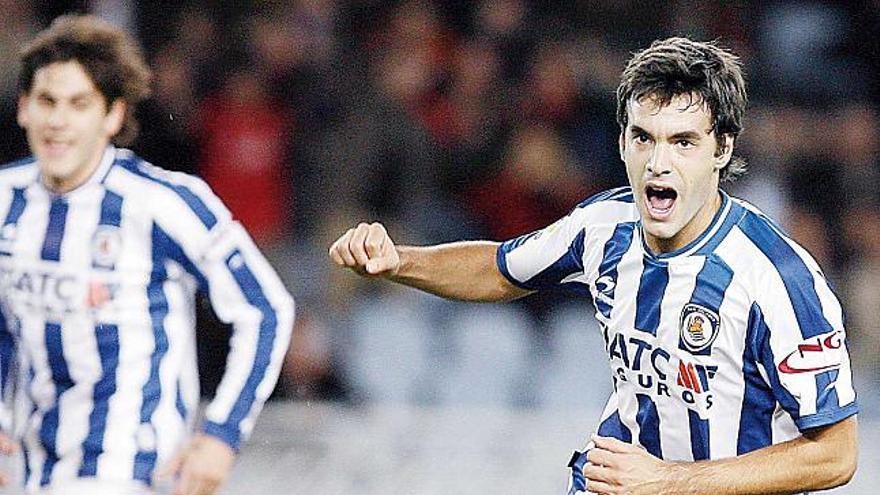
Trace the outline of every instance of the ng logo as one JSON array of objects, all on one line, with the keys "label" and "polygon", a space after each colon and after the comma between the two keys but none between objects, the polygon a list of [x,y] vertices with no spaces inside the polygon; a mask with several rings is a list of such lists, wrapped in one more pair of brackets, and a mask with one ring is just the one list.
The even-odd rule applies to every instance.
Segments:
[{"label": "ng logo", "polygon": [[778,365],[779,372],[787,374],[816,373],[840,367],[844,337],[842,331],[835,331],[827,334],[816,336],[797,345],[797,349],[788,354]]}]

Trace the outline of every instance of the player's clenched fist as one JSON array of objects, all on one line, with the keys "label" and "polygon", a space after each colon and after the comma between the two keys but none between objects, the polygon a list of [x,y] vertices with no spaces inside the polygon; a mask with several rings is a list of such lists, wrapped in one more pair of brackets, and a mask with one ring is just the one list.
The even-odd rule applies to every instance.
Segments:
[{"label": "player's clenched fist", "polygon": [[350,229],[332,244],[329,250],[329,255],[336,264],[351,268],[360,274],[390,276],[396,275],[400,266],[400,259],[398,251],[383,225],[379,223],[360,223],[357,227]]}]

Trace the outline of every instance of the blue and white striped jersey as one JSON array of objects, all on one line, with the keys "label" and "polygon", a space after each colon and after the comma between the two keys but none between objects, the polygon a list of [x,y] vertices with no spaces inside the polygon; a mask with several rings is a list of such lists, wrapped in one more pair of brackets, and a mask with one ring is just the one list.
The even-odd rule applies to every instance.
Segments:
[{"label": "blue and white striped jersey", "polygon": [[530,290],[557,288],[592,296],[603,335],[615,387],[598,427],[598,434],[640,445],[658,458],[685,461],[732,457],[796,437],[800,431],[837,422],[857,412],[841,307],[816,262],[755,207],[722,193],[723,203],[707,231],[679,251],[654,255],[645,246],[631,189],[620,188],[597,195],[577,206],[569,215],[544,229],[501,244],[496,259],[502,273],[517,285]]},{"label": "blue and white striped jersey", "polygon": [[[171,457],[188,437],[199,396],[195,349],[194,292],[205,289],[219,318],[234,325],[226,373],[206,414],[205,430],[237,448],[253,427],[256,415],[274,386],[293,326],[293,300],[247,234],[204,182],[193,177],[156,168],[126,150],[109,147],[90,181],[65,195],[56,195],[44,188],[34,159],[13,163],[0,172],[0,298],[6,325],[15,340],[22,387],[19,404],[25,418],[15,426],[26,450],[28,490],[78,477],[96,477],[110,481],[139,481],[149,484],[155,467]],[[0,369],[7,370],[9,354],[0,353]]]}]

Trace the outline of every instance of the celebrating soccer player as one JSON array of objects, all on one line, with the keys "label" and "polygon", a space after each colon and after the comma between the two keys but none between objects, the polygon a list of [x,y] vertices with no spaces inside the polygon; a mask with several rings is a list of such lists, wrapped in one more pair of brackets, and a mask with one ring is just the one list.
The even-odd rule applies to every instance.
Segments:
[{"label": "celebrating soccer player", "polygon": [[603,494],[786,494],[825,489],[846,483],[854,474],[856,463],[856,405],[840,305],[815,260],[755,207],[720,190],[719,184],[744,172],[744,162],[733,153],[748,98],[738,57],[712,43],[672,38],[656,42],[630,59],[617,90],[617,119],[620,126],[619,149],[631,185],[586,199],[562,219],[543,229],[506,242],[461,242],[429,247],[395,246],[382,224],[361,224],[342,235],[329,249],[331,260],[364,276],[382,277],[448,298],[476,301],[507,301],[540,290],[557,288],[592,297],[603,335],[615,388],[587,451],[573,456],[570,492],[585,491]]},{"label": "celebrating soccer player", "polygon": [[[56,495],[152,494],[156,476],[163,474],[179,495],[213,494],[229,473],[235,455],[276,380],[293,324],[293,300],[244,230],[202,180],[153,167],[125,149],[115,148],[134,136],[133,112],[137,103],[147,96],[150,74],[134,42],[120,30],[91,16],[67,16],[58,19],[23,50],[18,117],[34,157],[8,165],[0,173],[0,301],[2,305],[2,355],[3,385],[9,386],[8,369],[17,367],[22,419],[3,422],[0,450],[8,453],[16,447],[11,437],[20,438],[26,464],[26,491]],[[194,336],[194,295],[197,288],[207,292],[219,317],[234,326],[227,369],[198,434],[189,435],[199,399]]]}]

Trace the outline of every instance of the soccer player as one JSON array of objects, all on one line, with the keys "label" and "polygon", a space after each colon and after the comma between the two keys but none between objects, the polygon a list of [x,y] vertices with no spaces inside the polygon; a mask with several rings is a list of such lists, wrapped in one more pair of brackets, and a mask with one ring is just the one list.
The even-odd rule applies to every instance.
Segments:
[{"label": "soccer player", "polygon": [[584,490],[604,494],[737,494],[792,493],[824,489],[846,483],[854,474],[857,456],[856,405],[840,305],[814,259],[753,206],[727,195],[718,184],[745,171],[743,162],[732,154],[748,100],[740,64],[735,55],[713,44],[670,37],[632,56],[623,73],[617,93],[620,155],[625,164],[630,186],[596,195],[576,206],[567,216],[544,229],[500,244],[476,241],[425,247],[396,246],[381,224],[361,224],[342,235],[329,249],[331,260],[366,276],[382,277],[449,298],[476,301],[506,301],[537,291],[557,288],[593,297],[608,356],[615,388],[587,452],[573,455],[570,493]]},{"label": "soccer player", "polygon": [[[91,16],[60,17],[23,50],[18,117],[34,157],[8,165],[0,173],[0,292],[4,329],[14,339],[24,417],[11,432],[7,421],[0,440],[0,449],[11,450],[10,435],[20,438],[26,463],[25,483],[28,493],[61,494],[153,494],[154,476],[163,473],[176,494],[212,494],[228,475],[235,455],[277,378],[293,325],[293,301],[254,243],[202,180],[165,171],[116,146],[133,137],[135,105],[148,94],[149,72],[133,40],[113,26]],[[194,336],[194,295],[197,289],[207,292],[218,317],[234,326],[226,371],[197,435],[189,435],[199,399]],[[10,367],[8,351],[0,354],[4,371]]]}]

